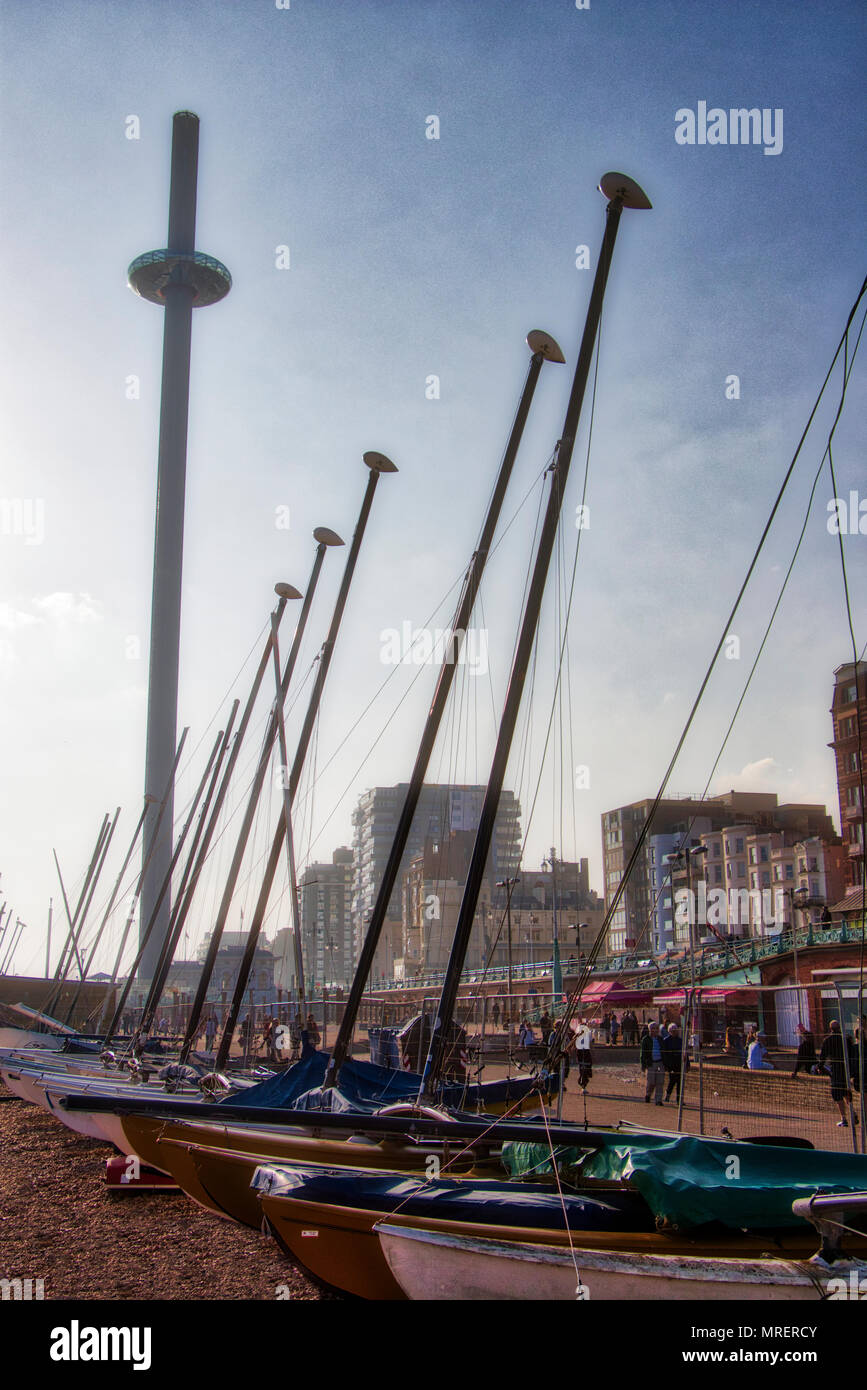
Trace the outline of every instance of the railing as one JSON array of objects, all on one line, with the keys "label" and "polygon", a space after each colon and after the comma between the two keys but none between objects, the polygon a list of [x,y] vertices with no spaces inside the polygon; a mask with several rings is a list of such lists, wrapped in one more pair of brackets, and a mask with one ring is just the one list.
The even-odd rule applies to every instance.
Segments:
[{"label": "railing", "polygon": [[[742,968],[801,947],[857,941],[861,939],[863,927],[843,922],[826,926],[813,924],[762,938],[746,938],[719,945],[699,947],[695,952],[694,971],[696,980],[730,970]],[[591,968],[594,977],[629,974],[629,987],[638,990],[657,990],[690,982],[692,972],[688,954],[674,962],[656,961],[651,969],[645,969],[622,953],[614,956],[598,957]],[[404,981],[389,981],[368,987],[368,993],[378,995],[411,990],[441,987],[444,977],[443,972],[428,972]],[[512,981],[543,979],[553,975],[554,963],[553,959],[512,965]],[[509,978],[508,966],[497,966],[485,971],[479,968],[463,971],[461,978],[462,985],[504,982]],[[584,969],[584,964],[571,957],[560,961],[564,982],[567,975],[574,980]]]}]

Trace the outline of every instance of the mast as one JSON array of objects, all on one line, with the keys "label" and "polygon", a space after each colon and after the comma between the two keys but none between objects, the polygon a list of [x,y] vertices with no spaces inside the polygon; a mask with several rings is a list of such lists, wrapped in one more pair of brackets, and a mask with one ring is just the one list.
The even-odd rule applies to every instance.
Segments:
[{"label": "mast", "polygon": [[317,675],[311,694],[292,769],[288,779],[288,803],[284,797],[284,809],[277,826],[239,972],[230,1012],[222,1034],[216,1065],[218,1071],[225,1065],[262,926],[287,830],[286,805],[290,808],[296,795],[319,706],[377,485],[381,474],[398,472],[397,467],[383,454],[371,450],[363,455],[363,460],[370,472],[356,527],[350,547],[328,634],[321,650]]},{"label": "mast", "polygon": [[[105,999],[97,1021],[97,1032],[101,1026],[110,999],[110,990],[114,988],[120,968],[128,936],[134,921],[144,878],[150,859],[146,853],[143,861],[130,902],[130,906]],[[154,833],[156,835],[164,817],[174,785],[174,780],[189,730],[187,726],[182,732],[169,775],[169,779],[157,812]],[[132,973],[130,975],[126,989],[122,996],[122,1002],[112,1017],[112,1026],[107,1042],[116,1027],[132,982]],[[144,797],[145,810],[155,800],[147,792]]]},{"label": "mast", "polygon": [[526,339],[532,353],[530,366],[477,547],[471,559],[445,651],[439,677],[396,830],[323,1084],[326,1090],[335,1085],[350,1045],[366,982],[369,976],[411,829],[430,759],[454,679],[459,653],[476,599],[543,362],[564,363],[563,353],[550,335],[534,329]]},{"label": "mast", "polygon": [[[193,1045],[222,936],[229,913],[261,792],[267,773],[276,733],[276,712],[272,709],[257,767],[223,893],[180,1053],[181,1061],[185,1061]],[[327,547],[343,545],[341,538],[327,528],[317,528],[314,532],[317,548],[310,578],[276,702],[282,704],[285,700],[295,667]],[[276,590],[281,598],[288,599],[298,594],[290,585],[276,585]],[[270,647],[270,639],[262,665],[263,676]]]},{"label": "mast", "polygon": [[[155,1007],[161,993],[190,909],[198,880],[205,863],[216,827],[231,781],[244,738],[257,700],[277,631],[288,602],[301,598],[300,592],[290,584],[278,583],[275,587],[279,602],[271,616],[271,627],[251,686],[243,715],[225,769],[208,826],[204,833],[186,891],[182,889],[170,932],[168,946],[159,968],[159,992],[155,997]],[[206,812],[203,812],[200,830],[204,827]],[[191,856],[191,862],[196,850],[195,844]]]},{"label": "mast", "polygon": [[[236,699],[233,703],[224,733],[214,762],[210,780],[183,873],[177,897],[169,921],[169,934],[164,942],[138,1026],[140,1034],[148,1034],[159,1004],[187,912],[191,902],[201,864],[198,854],[199,846],[230,739],[240,701]],[[209,833],[213,832],[219,810],[218,806],[208,825]],[[195,880],[191,877],[195,867]]]},{"label": "mast", "polygon": [[446,1052],[446,1037],[453,1017],[462,968],[470,939],[477,901],[484,874],[509,755],[530,660],[579,422],[614,245],[623,207],[650,208],[649,200],[637,184],[621,174],[609,173],[602,178],[599,188],[609,200],[605,231],[562,432],[551,473],[551,485],[524,614],[509,681],[499,733],[451,951],[422,1080],[421,1092],[430,1094],[440,1076]]},{"label": "mast", "polygon": [[78,1003],[84,981],[89,972],[106,926],[113,908],[124,875],[135,850],[144,822],[147,812],[147,803],[143,808],[122,865],[116,879],[94,941],[86,962],[84,972],[79,983],[79,987],[72,1002],[67,1024]]},{"label": "mast", "polygon": [[[306,1004],[303,957],[301,937],[301,925],[290,800],[288,784],[284,774],[282,778],[283,800],[283,809],[286,826],[286,849],[296,975],[296,986],[298,998],[298,1008],[303,1017]],[[278,700],[275,707],[278,724],[279,748],[282,769],[288,768],[288,757],[282,703]],[[273,656],[278,692],[280,683],[279,651],[276,627],[273,634]]]},{"label": "mast", "polygon": [[[63,894],[69,928],[68,936],[64,944],[55,974],[55,980],[65,979],[64,969],[67,953],[71,943],[74,954],[78,956],[75,934],[75,928],[102,846],[110,818],[107,812],[103,820],[79,896],[74,916],[70,915],[64,888]],[[60,877],[60,867],[55,853],[55,860]],[[79,967],[81,963],[79,955]]]}]

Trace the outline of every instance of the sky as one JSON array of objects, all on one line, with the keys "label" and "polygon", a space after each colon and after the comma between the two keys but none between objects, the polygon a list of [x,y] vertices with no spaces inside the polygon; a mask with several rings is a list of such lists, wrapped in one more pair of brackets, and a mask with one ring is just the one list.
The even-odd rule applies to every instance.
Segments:
[{"label": "sky", "polygon": [[[654,210],[623,213],[603,314],[586,497],[562,685],[547,756],[542,759],[576,542],[592,402],[585,402],[534,667],[506,785],[522,798],[528,869],[549,852],[590,859],[592,885],[602,892],[600,813],[656,792],[864,278],[864,11],[855,3],[637,3],[502,0],[141,3],[6,0],[0,19],[3,316],[0,571],[0,893],[27,924],[13,968],[42,974],[49,897],[61,915],[54,848],[71,894],[80,882],[105,811],[124,808],[93,912],[109,891],[141,808],[163,312],[126,288],[126,266],[141,252],[165,246],[172,112],[187,108],[200,116],[197,247],[227,264],[235,282],[223,303],[194,313],[186,504],[179,726],[191,727],[175,809],[183,813],[232,695],[244,700],[279,579],[305,588],[318,524],[351,538],[366,481],[363,452],[382,450],[400,469],[379,484],[296,812],[300,865],[351,842],[351,810],[364,788],[407,780],[437,672],[432,665],[389,664],[389,631],[448,626],[529,365],[525,334],[540,327],[560,341],[567,365],[545,365],[475,617],[477,660],[458,674],[455,710],[435,752],[429,780],[485,782],[504,693],[547,465],[560,435],[605,218],[600,175],[617,169],[640,181]],[[832,484],[825,466],[788,590],[710,789],[776,790],[781,800],[825,803],[838,823],[829,711],[834,668],[851,658],[837,537],[827,527]],[[838,367],[787,492],[669,788],[679,794],[703,791],[793,553],[841,391]],[[865,498],[862,355],[857,357],[834,443],[838,496]],[[309,683],[289,699],[291,750],[344,562],[329,555],[298,667]],[[768,113],[761,144],[684,142],[691,116],[743,107]],[[236,820],[221,835],[185,946],[191,954],[213,914]],[[867,535],[843,535],[858,651],[864,646]],[[234,913],[250,909],[278,802],[275,789],[262,809]],[[263,697],[231,806],[237,816],[268,707]],[[287,924],[278,888],[266,930]]]}]

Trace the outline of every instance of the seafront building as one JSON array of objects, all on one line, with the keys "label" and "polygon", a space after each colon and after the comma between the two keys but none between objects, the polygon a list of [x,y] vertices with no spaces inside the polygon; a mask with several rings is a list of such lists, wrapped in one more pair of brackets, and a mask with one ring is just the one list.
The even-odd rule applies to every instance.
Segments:
[{"label": "seafront building", "polygon": [[[451,833],[476,832],[486,789],[482,786],[437,784],[424,784],[375,957],[373,975],[383,979],[393,978],[395,962],[403,960],[406,954],[403,921],[403,876],[412,860],[422,852],[427,841],[442,847],[439,853],[439,872],[443,882],[459,881],[466,853]],[[353,814],[353,892],[352,909],[355,949],[358,953],[370,918],[409,785],[402,783],[392,787],[375,787],[362,795]],[[502,792],[485,879],[490,889],[516,872],[521,854],[520,805],[511,790]]]}]

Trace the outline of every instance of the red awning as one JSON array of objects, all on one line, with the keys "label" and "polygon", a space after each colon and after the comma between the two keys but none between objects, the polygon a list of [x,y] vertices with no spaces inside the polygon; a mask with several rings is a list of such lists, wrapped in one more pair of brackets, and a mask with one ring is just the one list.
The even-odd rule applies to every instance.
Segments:
[{"label": "red awning", "polygon": [[[698,985],[695,989],[695,994],[700,997],[703,1002],[712,1002],[716,1000],[723,1000],[731,995],[739,992],[744,986],[733,987],[728,989],[714,988],[704,988]],[[688,996],[690,987],[686,986],[682,989],[654,995],[652,1003],[661,1005],[670,1004],[683,1004]]]},{"label": "red awning", "polygon": [[650,999],[652,991],[631,990],[616,980],[592,981],[582,993],[578,1006],[579,1009],[603,1003],[617,1006],[647,1003]]}]

